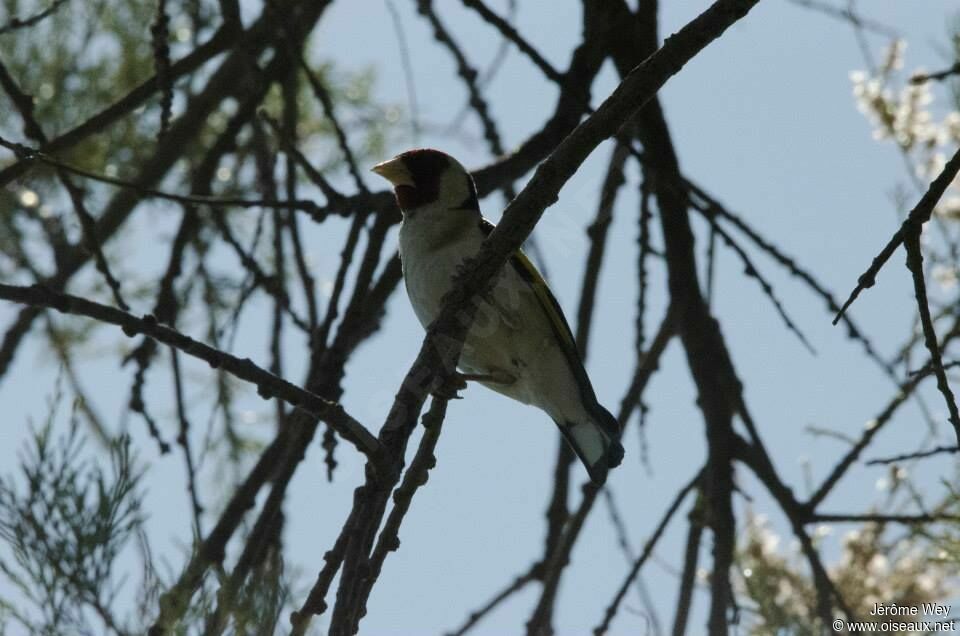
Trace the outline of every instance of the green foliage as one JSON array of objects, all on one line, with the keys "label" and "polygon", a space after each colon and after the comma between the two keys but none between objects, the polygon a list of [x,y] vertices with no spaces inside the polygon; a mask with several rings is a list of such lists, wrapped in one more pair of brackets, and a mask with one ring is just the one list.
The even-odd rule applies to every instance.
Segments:
[{"label": "green foliage", "polygon": [[85,452],[84,436],[79,432],[79,421],[73,408],[68,430],[56,438],[52,433],[60,395],[51,400],[47,421],[33,435],[28,447],[23,452],[19,468],[20,480],[10,476],[0,478],[0,536],[8,547],[11,558],[0,559],[0,570],[17,596],[0,597],[0,604],[6,615],[37,634],[85,633],[90,633],[89,625],[92,615],[96,615],[103,626],[116,633],[125,631],[114,616],[111,608],[123,584],[115,573],[115,565],[123,548],[142,526],[139,485],[142,472],[136,465],[129,438],[124,436],[109,445],[107,465],[103,465]]},{"label": "green foliage", "polygon": [[274,633],[278,627],[284,627],[286,623],[288,602],[292,602],[289,586],[284,577],[284,569],[282,555],[278,552],[279,546],[274,546],[269,549],[269,553],[243,587],[233,608],[234,622],[234,634],[254,636],[265,633]]},{"label": "green foliage", "polygon": [[[23,92],[34,98],[34,116],[41,122],[48,137],[53,137],[83,122],[153,74],[153,60],[148,31],[156,2],[141,0],[119,3],[99,2],[66,2],[51,15],[26,31],[11,33],[0,39],[0,57]],[[64,157],[85,167],[104,166],[119,148],[131,153],[129,159],[147,157],[151,146],[143,143],[151,133],[140,121],[140,117],[133,116],[122,119],[101,134],[89,137]],[[34,14],[46,7],[48,2],[25,2],[6,0],[4,16],[0,20]],[[2,122],[3,132],[11,137],[18,120],[12,116]],[[0,104],[4,112],[15,112],[7,96],[2,94]]]}]

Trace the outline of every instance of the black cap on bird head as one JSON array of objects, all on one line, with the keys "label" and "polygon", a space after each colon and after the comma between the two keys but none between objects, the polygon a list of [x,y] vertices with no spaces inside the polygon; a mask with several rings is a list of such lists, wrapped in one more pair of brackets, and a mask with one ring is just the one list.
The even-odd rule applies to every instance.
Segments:
[{"label": "black cap on bird head", "polygon": [[455,158],[439,150],[425,148],[409,150],[374,166],[371,170],[392,183],[398,204],[403,211],[411,211],[441,201],[452,209],[467,209],[479,211],[476,187],[471,176]]}]

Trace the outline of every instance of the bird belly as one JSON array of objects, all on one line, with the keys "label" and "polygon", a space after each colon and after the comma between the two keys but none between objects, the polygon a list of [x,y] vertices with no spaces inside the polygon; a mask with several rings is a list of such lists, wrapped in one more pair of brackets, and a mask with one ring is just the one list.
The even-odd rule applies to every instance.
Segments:
[{"label": "bird belly", "polygon": [[[481,299],[472,325],[467,335],[459,364],[460,369],[466,373],[498,376],[507,375],[514,380],[510,383],[480,381],[487,387],[515,400],[541,408],[557,421],[578,421],[584,412],[580,390],[568,361],[559,346],[549,320],[528,284],[508,266],[499,274],[495,287]],[[464,259],[476,254],[483,239],[481,235],[429,250],[406,237],[401,229],[401,255],[406,288],[415,313],[420,323],[427,328],[441,312],[443,300]]]},{"label": "bird belly", "polygon": [[513,380],[511,382],[481,381],[484,386],[523,403],[539,406],[542,396],[538,390],[540,383],[540,372],[544,366],[544,351],[550,342],[529,342],[504,328],[484,332],[481,328],[472,328],[468,335],[460,362],[460,366],[464,372],[495,377],[499,380],[505,376]]},{"label": "bird belly", "polygon": [[401,232],[401,262],[406,289],[415,314],[425,330],[436,319],[442,308],[443,297],[451,290],[452,280],[465,257],[463,249],[457,249],[453,247],[445,247],[421,252],[416,245],[404,245],[404,237]]}]

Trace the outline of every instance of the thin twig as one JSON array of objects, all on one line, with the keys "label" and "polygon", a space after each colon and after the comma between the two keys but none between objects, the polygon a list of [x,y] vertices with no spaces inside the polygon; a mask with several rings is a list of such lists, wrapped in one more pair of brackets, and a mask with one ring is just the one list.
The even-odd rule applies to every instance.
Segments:
[{"label": "thin twig", "polygon": [[392,0],[385,1],[398,42],[401,65],[403,69],[410,118],[412,138],[415,142],[419,140],[421,132],[421,127],[417,95],[410,50],[399,12]]},{"label": "thin twig", "polygon": [[359,192],[364,193],[368,192],[366,185],[360,175],[356,160],[348,142],[347,136],[336,115],[332,98],[321,81],[307,64],[301,52],[299,59],[300,64],[315,95],[321,103],[325,114],[333,129],[339,146],[346,162],[350,173]]},{"label": "thin twig", "polygon": [[534,563],[528,570],[518,576],[510,583],[496,594],[484,605],[469,614],[464,624],[454,632],[449,632],[444,636],[462,636],[475,626],[488,614],[509,598],[524,588],[527,584],[538,579],[540,575],[540,563]]},{"label": "thin twig", "polygon": [[[61,151],[73,147],[93,135],[103,130],[124,116],[134,111],[155,94],[159,87],[158,77],[153,76],[137,86],[124,96],[80,124],[55,138],[43,146],[42,150],[48,154]],[[183,58],[172,64],[170,71],[171,80],[190,74],[214,57],[226,50],[238,40],[242,32],[220,29],[208,41],[200,45]],[[0,170],[0,187],[4,186],[23,175],[32,164],[28,161],[19,161]],[[262,36],[262,25],[243,33],[244,37]]]},{"label": "thin twig", "polygon": [[517,47],[550,80],[560,85],[564,84],[564,75],[559,72],[531,45],[527,42],[509,22],[498,15],[479,0],[462,0],[464,5],[475,10],[486,22],[492,26]]},{"label": "thin twig", "polygon": [[645,544],[643,550],[634,563],[604,614],[602,621],[593,631],[594,636],[601,636],[607,632],[614,617],[633,580],[638,574],[643,565],[649,557],[673,516],[679,508],[685,498],[701,480],[704,474],[704,470],[700,470],[676,495],[650,537]]},{"label": "thin twig", "polygon": [[711,219],[711,228],[723,241],[727,246],[735,252],[742,262],[744,269],[744,274],[749,278],[755,279],[761,287],[763,292],[774,306],[788,330],[792,332],[811,354],[816,355],[816,351],[806,337],[789,316],[782,304],[775,294],[773,287],[762,275],[753,263],[745,251],[727,232]]},{"label": "thin twig", "polygon": [[917,232],[930,218],[934,208],[960,170],[960,147],[946,164],[941,172],[931,183],[926,192],[879,254],[874,258],[870,266],[859,278],[856,286],[833,320],[833,324],[837,324],[848,308],[864,289],[872,288],[876,281],[876,276],[893,253],[903,242],[905,238],[915,227]]},{"label": "thin twig", "polygon": [[[130,309],[121,292],[121,284],[113,274],[103,253],[102,246],[97,236],[96,223],[86,206],[83,192],[69,177],[64,169],[58,167],[57,174],[67,192],[82,229],[83,235],[81,247],[93,255],[97,271],[101,273],[117,304],[123,310]],[[48,139],[33,114],[34,106],[33,98],[23,92],[8,71],[4,64],[0,61],[0,84],[8,95],[23,119],[25,133],[40,144],[46,144]]]},{"label": "thin twig", "polygon": [[[430,470],[436,465],[435,449],[440,435],[447,408],[448,400],[442,397],[434,396],[429,410],[422,418],[424,433],[416,453],[407,470],[400,485],[393,493],[394,504],[384,524],[370,558],[367,579],[363,584],[368,588],[372,588],[380,574],[385,560],[389,553],[397,550],[400,545],[399,531],[417,490],[427,482]],[[365,607],[360,606],[359,612],[365,612]]]},{"label": "thin twig", "polygon": [[[946,402],[950,420],[956,436],[960,444],[960,414],[955,397],[949,385],[929,307],[924,276],[922,251],[920,245],[921,225],[912,225],[903,239],[906,255],[907,266],[911,273],[925,344],[931,358],[930,363],[937,380],[937,387]],[[958,169],[960,167],[960,150],[955,157]]]},{"label": "thin twig", "polygon": [[153,51],[154,67],[160,90],[160,102],[161,110],[160,125],[157,135],[157,140],[161,139],[167,133],[172,115],[173,90],[170,75],[171,66],[169,41],[169,17],[167,13],[166,0],[157,0],[157,6],[154,21],[150,28]]},{"label": "thin twig", "polygon": [[499,131],[495,121],[490,114],[487,102],[476,83],[477,71],[471,66],[462,50],[449,31],[440,20],[433,7],[433,0],[416,0],[418,12],[426,18],[433,30],[435,39],[439,42],[450,52],[454,59],[458,73],[467,88],[470,106],[478,116],[483,130],[484,137],[488,144],[493,155],[498,156],[504,154],[504,149]]},{"label": "thin twig", "polygon": [[874,465],[885,465],[903,462],[917,459],[921,459],[941,454],[953,454],[960,453],[960,446],[937,446],[936,448],[915,452],[902,454],[889,457],[872,459],[865,462],[867,466]]},{"label": "thin twig", "polygon": [[6,24],[0,26],[0,36],[13,31],[31,27],[37,24],[48,17],[54,14],[68,0],[54,0],[48,7],[40,11],[35,14],[23,19],[14,17]]},{"label": "thin twig", "polygon": [[55,292],[38,285],[23,287],[0,284],[0,298],[22,304],[55,309],[63,313],[81,315],[103,322],[120,326],[128,336],[146,335],[210,364],[212,368],[224,370],[239,378],[256,385],[258,394],[265,399],[276,397],[284,400],[293,406],[302,408],[333,426],[345,438],[376,463],[380,457],[380,445],[364,426],[352,417],[338,404],[326,400],[273,375],[254,364],[249,358],[242,359],[199,342],[169,327],[158,324],[152,314],[139,318],[121,310],[70,295]]},{"label": "thin twig", "polygon": [[960,522],[960,515],[942,514],[935,513],[911,515],[881,514],[842,514],[816,513],[806,523],[866,523],[870,522],[883,523],[897,523],[911,525],[941,522]]},{"label": "thin twig", "polygon": [[205,205],[213,207],[267,207],[300,210],[307,212],[321,221],[326,215],[327,209],[310,200],[284,201],[269,202],[264,200],[252,200],[237,198],[177,194],[161,191],[140,185],[134,182],[93,172],[72,165],[50,156],[39,150],[0,138],[0,145],[13,151],[21,161],[28,162],[38,161],[58,168],[81,177],[131,190],[144,197],[159,198],[187,205]]},{"label": "thin twig", "polygon": [[702,491],[698,495],[689,513],[689,525],[684,552],[684,562],[680,577],[680,586],[672,631],[672,636],[684,636],[692,604],[694,587],[696,580],[701,541],[704,527],[703,520],[703,505]]},{"label": "thin twig", "polygon": [[197,486],[197,468],[192,449],[190,437],[190,422],[188,417],[181,370],[177,350],[171,348],[171,364],[174,382],[177,416],[180,426],[176,441],[183,451],[187,483],[187,490],[190,498],[191,508],[193,514],[194,536],[197,541],[202,535],[201,520],[203,509],[200,503]]},{"label": "thin twig", "polygon": [[[783,267],[793,276],[799,279],[824,300],[829,311],[835,314],[840,311],[840,306],[829,290],[808,271],[799,265],[797,261],[762,235],[753,227],[714,197],[692,181],[686,180],[694,209],[706,216],[716,216],[731,223],[736,229],[744,234],[750,241]],[[847,327],[849,337],[860,342],[867,355],[893,380],[897,381],[897,375],[891,365],[882,358],[868,339],[850,317],[844,314],[842,320]]]},{"label": "thin twig", "polygon": [[816,0],[788,0],[792,3],[798,6],[816,11],[828,16],[848,22],[856,28],[868,30],[876,34],[882,35],[892,38],[898,37],[898,32],[893,28],[879,22],[872,20],[865,19],[850,9],[839,8],[827,3]]},{"label": "thin twig", "polygon": [[[615,496],[610,488],[605,488],[602,493],[607,509],[617,537],[617,542],[626,559],[631,563],[636,559],[636,554],[629,539],[627,528]],[[652,600],[643,579],[639,575],[635,578],[634,585],[645,609],[645,617],[649,623],[652,636],[661,636],[662,632],[657,609]]]},{"label": "thin twig", "polygon": [[957,62],[950,67],[939,72],[927,73],[918,73],[910,78],[910,84],[921,84],[931,80],[936,81],[942,81],[952,76],[960,74],[960,62]]}]

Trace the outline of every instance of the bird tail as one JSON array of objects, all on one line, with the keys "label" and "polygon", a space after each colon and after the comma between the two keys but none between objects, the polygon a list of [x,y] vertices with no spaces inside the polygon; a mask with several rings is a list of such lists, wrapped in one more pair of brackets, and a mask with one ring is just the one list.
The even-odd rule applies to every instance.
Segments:
[{"label": "bird tail", "polygon": [[596,404],[588,412],[588,418],[582,421],[556,421],[565,438],[585,467],[592,481],[599,485],[604,484],[609,469],[619,465],[624,455],[624,450],[620,440],[620,427],[615,418],[601,404]]}]

